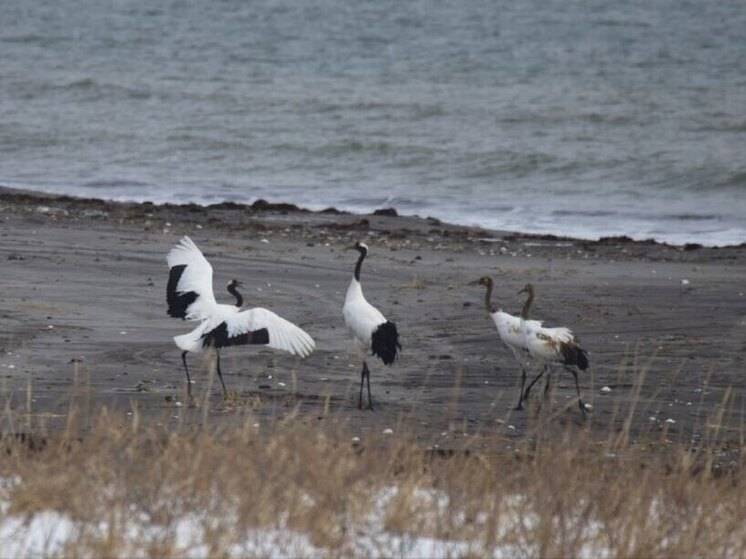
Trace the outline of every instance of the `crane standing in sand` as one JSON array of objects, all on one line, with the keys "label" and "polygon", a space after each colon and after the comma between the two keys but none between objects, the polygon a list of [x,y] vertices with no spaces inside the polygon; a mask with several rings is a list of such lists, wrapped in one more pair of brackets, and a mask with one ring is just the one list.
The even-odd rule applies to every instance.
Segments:
[{"label": "crane standing in sand", "polygon": [[523,410],[523,395],[527,377],[526,367],[529,356],[525,343],[525,338],[521,329],[521,319],[502,310],[492,303],[493,279],[487,275],[469,284],[486,286],[485,306],[488,313],[496,325],[499,337],[504,344],[509,348],[521,368],[521,384],[518,401],[515,410]]},{"label": "crane standing in sand", "polygon": [[242,285],[234,279],[227,286],[228,292],[236,298],[235,305],[218,304],[213,293],[212,283],[213,269],[199,249],[189,237],[185,236],[168,254],[169,278],[167,288],[168,313],[171,317],[200,322],[199,326],[190,333],[174,337],[174,342],[182,351],[182,359],[187,379],[187,391],[191,400],[191,381],[186,359],[188,353],[198,353],[212,347],[215,351],[217,371],[225,397],[227,393],[220,365],[220,348],[237,345],[264,345],[303,357],[310,355],[315,348],[315,342],[306,332],[271,311],[259,307],[242,311],[243,298],[236,288]]},{"label": "crane standing in sand", "polygon": [[586,407],[582,400],[579,385],[577,370],[586,370],[589,365],[586,351],[580,347],[571,330],[565,327],[548,328],[543,326],[541,321],[529,320],[530,308],[534,300],[535,294],[533,285],[529,283],[519,293],[527,293],[527,298],[521,313],[521,331],[524,338],[525,346],[532,358],[542,366],[542,370],[526,389],[523,398],[528,399],[529,393],[534,384],[546,373],[547,377],[545,394],[549,386],[549,365],[553,363],[562,364],[565,369],[574,376],[579,408],[584,416],[586,412]]},{"label": "crane standing in sand", "polygon": [[380,311],[370,304],[364,297],[360,280],[360,275],[362,263],[368,252],[368,246],[364,243],[358,242],[348,249],[359,251],[359,256],[354,271],[353,277],[347,290],[343,310],[344,321],[352,334],[357,346],[363,351],[363,361],[358,406],[362,410],[363,384],[367,379],[367,385],[369,409],[373,409],[370,385],[370,373],[364,356],[369,352],[379,357],[385,365],[393,364],[401,347],[398,340],[399,335],[395,324],[387,320]]}]

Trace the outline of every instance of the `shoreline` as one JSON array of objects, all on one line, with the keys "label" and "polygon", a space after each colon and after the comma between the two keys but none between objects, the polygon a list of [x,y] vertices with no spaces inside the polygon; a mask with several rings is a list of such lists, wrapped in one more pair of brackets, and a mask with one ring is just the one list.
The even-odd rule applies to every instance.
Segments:
[{"label": "shoreline", "polygon": [[272,202],[260,198],[251,203],[226,201],[209,204],[191,202],[180,204],[168,202],[132,201],[58,194],[30,189],[9,187],[0,185],[0,200],[18,201],[35,199],[41,201],[56,201],[94,206],[112,205],[193,209],[202,208],[209,210],[240,210],[256,212],[291,212],[301,214],[358,216],[356,217],[377,216],[394,217],[406,220],[420,220],[432,225],[443,225],[456,228],[485,232],[500,238],[511,237],[515,239],[570,242],[581,243],[651,245],[687,250],[708,249],[729,249],[746,247],[746,241],[736,244],[710,246],[695,242],[676,244],[657,240],[653,238],[636,239],[628,235],[617,235],[601,236],[597,239],[546,233],[536,233],[495,229],[474,225],[459,224],[431,216],[424,217],[417,214],[402,214],[394,207],[382,207],[368,213],[341,210],[333,206],[318,210],[309,209],[294,203],[282,201]]},{"label": "shoreline", "polygon": [[[124,411],[136,406],[144,416],[169,422],[200,420],[204,411],[175,407],[183,398],[183,368],[171,337],[190,331],[192,325],[168,318],[165,312],[166,254],[182,235],[189,234],[213,264],[216,297],[228,301],[223,287],[232,277],[245,281],[247,306],[266,306],[305,329],[317,341],[317,351],[304,362],[267,349],[233,348],[225,353],[223,369],[233,400],[224,403],[215,392],[209,397],[211,421],[232,424],[241,419],[235,410],[250,406],[263,419],[299,412],[311,422],[328,412],[356,432],[380,432],[407,418],[422,442],[458,447],[460,433],[491,432],[519,438],[533,433],[542,402],[537,392],[525,413],[513,412],[520,373],[511,354],[503,347],[484,308],[484,292],[467,284],[487,273],[496,280],[495,303],[515,314],[524,302],[516,294],[527,281],[537,286],[536,316],[551,326],[570,326],[590,353],[591,369],[581,379],[581,391],[595,409],[586,424],[579,417],[572,378],[559,369],[554,376],[553,426],[586,425],[599,434],[619,429],[637,396],[631,432],[634,438],[665,437],[686,440],[697,435],[703,422],[728,398],[722,437],[739,437],[742,405],[746,402],[744,290],[746,246],[722,248],[677,247],[618,238],[596,241],[518,234],[447,224],[430,218],[300,210],[285,204],[163,205],[115,202],[0,189],[1,258],[4,290],[0,296],[0,370],[14,409],[24,409],[29,382],[33,388],[30,416],[54,424],[82,379],[87,379],[92,405]],[[362,238],[372,247],[362,275],[366,296],[399,326],[404,351],[394,367],[371,366],[375,413],[357,411],[355,397],[360,365],[352,353],[340,310],[355,260],[343,248]],[[207,364],[194,358],[196,395],[209,389]]]}]

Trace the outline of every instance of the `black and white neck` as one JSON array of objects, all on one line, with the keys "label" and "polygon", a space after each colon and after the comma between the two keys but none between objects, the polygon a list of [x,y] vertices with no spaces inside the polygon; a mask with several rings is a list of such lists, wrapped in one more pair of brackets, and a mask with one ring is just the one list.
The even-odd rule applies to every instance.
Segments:
[{"label": "black and white neck", "polygon": [[243,299],[242,295],[238,292],[237,287],[241,284],[236,280],[232,280],[227,286],[228,292],[236,298],[235,307],[241,308],[243,304]]},{"label": "black and white neck", "polygon": [[363,261],[367,255],[368,251],[368,246],[364,243],[358,242],[352,247],[359,252],[359,256],[355,266],[354,273],[354,279],[360,282],[360,274]]}]

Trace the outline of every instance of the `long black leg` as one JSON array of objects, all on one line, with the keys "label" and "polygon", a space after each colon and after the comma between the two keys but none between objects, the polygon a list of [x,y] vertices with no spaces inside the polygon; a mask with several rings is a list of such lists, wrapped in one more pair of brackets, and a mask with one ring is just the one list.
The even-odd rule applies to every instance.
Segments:
[{"label": "long black leg", "polygon": [[371,393],[370,382],[370,372],[368,368],[366,363],[365,365],[364,363],[365,372],[367,380],[367,388],[369,404],[369,409],[373,411],[373,406]]},{"label": "long black leg", "polygon": [[364,384],[367,366],[364,360],[361,375],[361,379],[358,404],[358,409],[362,409],[362,400]]},{"label": "long black leg", "polygon": [[544,398],[545,400],[549,398],[550,389],[551,383],[551,374],[549,374],[548,369],[548,365],[544,365],[544,370],[547,374],[544,391]]},{"label": "long black leg", "polygon": [[575,380],[577,394],[578,396],[578,404],[583,416],[586,416],[586,412],[585,405],[582,400],[580,392],[578,377],[577,372],[573,369],[565,367],[573,376]]},{"label": "long black leg", "polygon": [[188,396],[191,401],[192,398],[191,385],[191,381],[188,369],[186,357],[188,352],[183,350],[182,355],[182,360],[184,367],[186,375],[187,381],[187,388]]},{"label": "long black leg", "polygon": [[531,389],[536,383],[545,373],[547,369],[545,365],[543,370],[531,381],[529,385],[526,389],[524,395],[524,400],[528,400],[529,394]]},{"label": "long black leg", "polygon": [[515,410],[522,410],[523,408],[522,402],[524,398],[523,393],[524,395],[524,388],[526,383],[527,375],[525,368],[521,366],[522,375],[521,376],[521,386],[519,394],[519,400]]},{"label": "long black leg", "polygon": [[228,394],[227,393],[226,385],[225,385],[220,366],[220,358],[219,351],[216,347],[215,351],[216,353],[216,365],[218,376],[222,386],[224,398],[227,398]]}]

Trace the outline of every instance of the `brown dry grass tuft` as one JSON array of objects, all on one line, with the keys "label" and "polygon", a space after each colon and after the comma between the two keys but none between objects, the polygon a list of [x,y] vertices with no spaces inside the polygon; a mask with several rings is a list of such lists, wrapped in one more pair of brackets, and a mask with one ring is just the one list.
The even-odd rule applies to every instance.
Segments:
[{"label": "brown dry grass tuft", "polygon": [[[693,447],[655,442],[629,444],[624,436],[602,441],[573,424],[560,437],[535,435],[506,452],[504,439],[488,446],[502,451],[436,451],[421,446],[400,429],[393,435],[369,436],[358,442],[333,420],[322,427],[301,417],[257,426],[250,416],[238,428],[184,427],[176,431],[104,411],[97,414],[83,433],[73,427],[40,440],[5,436],[0,465],[0,524],[56,511],[76,528],[60,547],[47,549],[60,556],[149,556],[153,557],[275,555],[388,556],[392,555],[499,556],[569,557],[607,555],[617,557],[746,556],[746,496],[743,448]],[[277,540],[266,544],[266,533]]]}]

